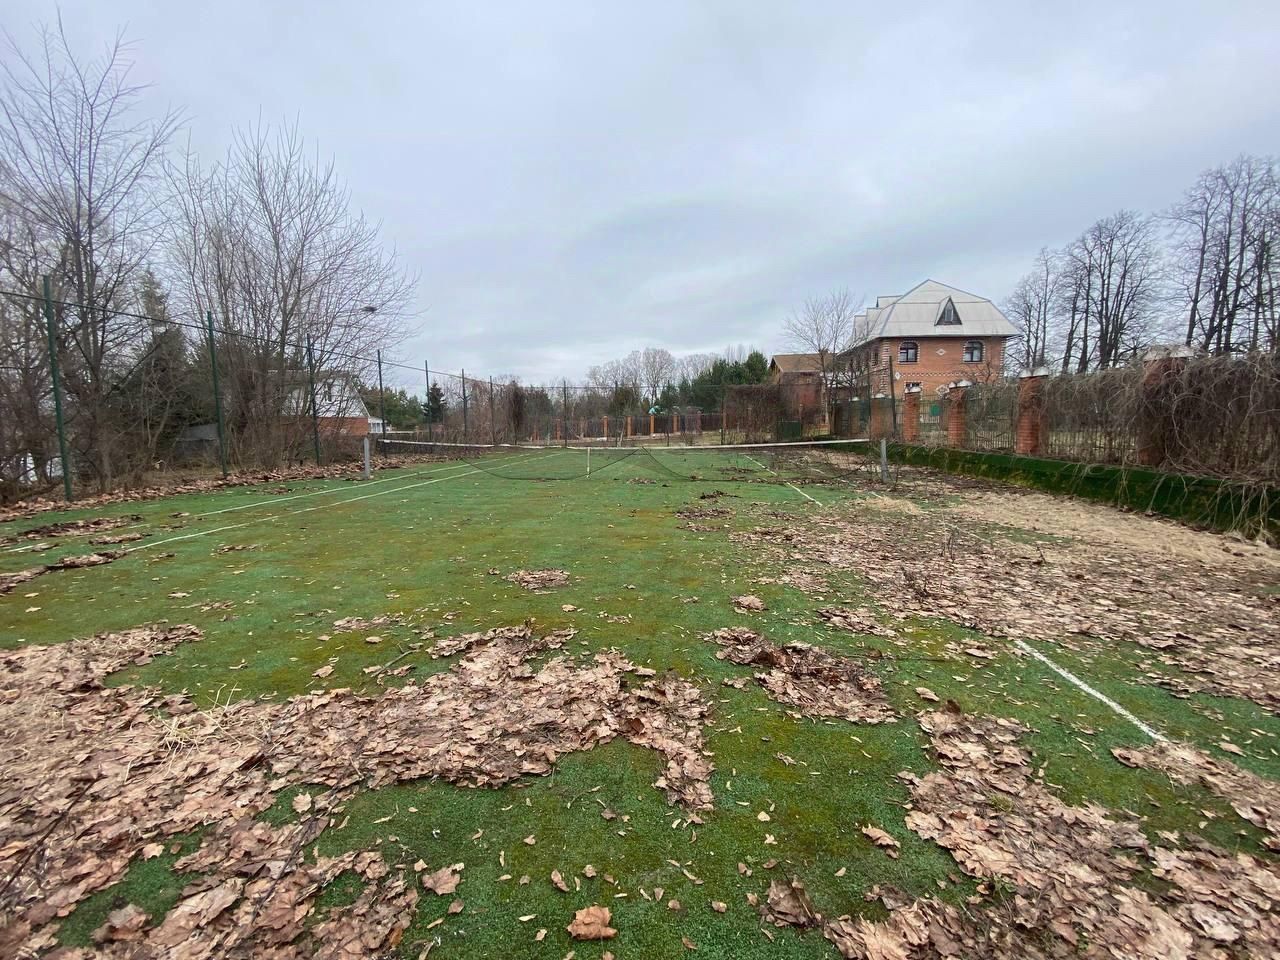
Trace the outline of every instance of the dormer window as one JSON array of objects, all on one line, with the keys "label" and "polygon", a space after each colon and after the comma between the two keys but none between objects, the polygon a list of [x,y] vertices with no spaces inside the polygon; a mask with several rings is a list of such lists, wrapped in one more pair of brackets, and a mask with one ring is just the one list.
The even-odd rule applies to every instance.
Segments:
[{"label": "dormer window", "polygon": [[918,346],[917,341],[902,341],[899,347],[898,359],[899,363],[916,363],[918,360]]},{"label": "dormer window", "polygon": [[958,313],[951,298],[948,298],[943,306],[935,325],[960,325],[961,323]]}]

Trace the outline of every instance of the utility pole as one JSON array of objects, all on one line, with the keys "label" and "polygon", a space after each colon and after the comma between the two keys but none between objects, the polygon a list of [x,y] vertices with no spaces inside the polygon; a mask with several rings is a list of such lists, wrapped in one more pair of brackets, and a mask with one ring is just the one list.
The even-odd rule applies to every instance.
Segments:
[{"label": "utility pole", "polygon": [[321,462],[321,452],[319,432],[319,423],[315,381],[315,362],[311,336],[307,334],[306,344],[309,380],[309,389],[311,409],[313,424],[313,438],[315,459],[318,466]]},{"label": "utility pole", "polygon": [[376,351],[378,375],[380,407],[380,413],[381,431],[384,441],[387,431],[387,425],[385,405],[385,392],[383,382],[383,371],[381,353],[380,348]]},{"label": "utility pole", "polygon": [[562,380],[563,412],[564,429],[563,432],[563,445],[567,447],[568,443],[569,417],[569,407],[567,381]]},{"label": "utility pole", "polygon": [[224,479],[228,476],[228,468],[225,437],[225,429],[224,418],[218,371],[212,314],[211,310],[206,310],[206,317],[208,342],[210,357],[212,382],[221,468]]},{"label": "utility pole", "polygon": [[52,388],[54,398],[55,414],[65,499],[69,502],[73,499],[71,468],[67,448],[61,390],[56,332],[51,290],[51,283],[49,275],[43,275],[43,286],[44,309],[47,327]]},{"label": "utility pole", "polygon": [[424,359],[424,372],[426,383],[426,403],[424,407],[424,416],[427,427],[428,439],[434,439],[434,426],[431,414],[431,385],[429,363]]}]

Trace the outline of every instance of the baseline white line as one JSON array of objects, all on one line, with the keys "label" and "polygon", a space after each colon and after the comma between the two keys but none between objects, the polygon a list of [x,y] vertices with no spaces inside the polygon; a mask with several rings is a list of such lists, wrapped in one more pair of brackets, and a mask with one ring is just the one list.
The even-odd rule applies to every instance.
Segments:
[{"label": "baseline white line", "polygon": [[1020,639],[1014,641],[1017,647],[1045,665],[1082,691],[1110,708],[1119,716],[1127,720],[1155,742],[1167,742],[1166,737],[1146,724],[1122,706],[1051,660],[1046,656]]},{"label": "baseline white line", "polygon": [[127,554],[166,544],[188,540],[230,530],[241,528],[258,523],[271,522],[327,508],[356,502],[467,476],[486,473],[481,469],[473,468],[467,472],[433,479],[337,501],[252,519],[245,521],[150,542],[126,549]]},{"label": "baseline white line", "polygon": [[[822,503],[793,484],[789,482],[784,481],[788,487],[821,507],[825,507]],[[759,466],[778,477],[777,473],[749,455],[744,454],[744,457]]]}]

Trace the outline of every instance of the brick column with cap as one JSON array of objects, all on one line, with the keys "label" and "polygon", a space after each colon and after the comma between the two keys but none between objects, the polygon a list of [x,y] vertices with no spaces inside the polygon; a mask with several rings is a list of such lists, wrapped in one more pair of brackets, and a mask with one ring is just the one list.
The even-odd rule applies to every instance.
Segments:
[{"label": "brick column with cap", "polygon": [[1044,413],[1043,385],[1048,373],[1047,367],[1038,367],[1020,378],[1017,402],[1015,437],[1015,452],[1021,455],[1036,456],[1043,453]]},{"label": "brick column with cap", "polygon": [[949,385],[947,396],[947,414],[946,421],[947,443],[949,447],[960,448],[965,447],[967,438],[966,405],[966,392],[971,383],[965,379]]},{"label": "brick column with cap", "polygon": [[906,443],[918,443],[920,436],[920,410],[921,388],[917,387],[908,387],[904,394],[904,401],[902,410],[901,429],[902,440]]}]

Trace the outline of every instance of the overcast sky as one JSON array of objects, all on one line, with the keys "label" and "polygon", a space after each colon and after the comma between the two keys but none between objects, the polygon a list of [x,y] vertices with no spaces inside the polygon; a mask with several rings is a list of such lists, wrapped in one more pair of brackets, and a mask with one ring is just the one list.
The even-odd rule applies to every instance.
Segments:
[{"label": "overcast sky", "polygon": [[[1280,136],[1280,2],[1199,2],[757,3],[746,0],[402,3],[76,0],[60,5],[76,45],[95,52],[122,25],[135,41],[136,78],[152,83],[152,104],[184,107],[194,147],[210,157],[222,154],[235,126],[290,117],[349,180],[353,198],[421,277],[415,334],[400,354],[413,363],[533,379],[580,378],[588,366],[650,344],[680,352],[716,350],[741,343],[782,351],[781,321],[803,298],[845,286],[858,297],[901,292],[928,276],[1000,300],[1043,245],[1057,245],[1120,206],[1152,211],[1169,205],[1200,171],[1243,152],[1276,153]],[[52,3],[6,0],[0,23],[19,36],[56,13]]]}]

